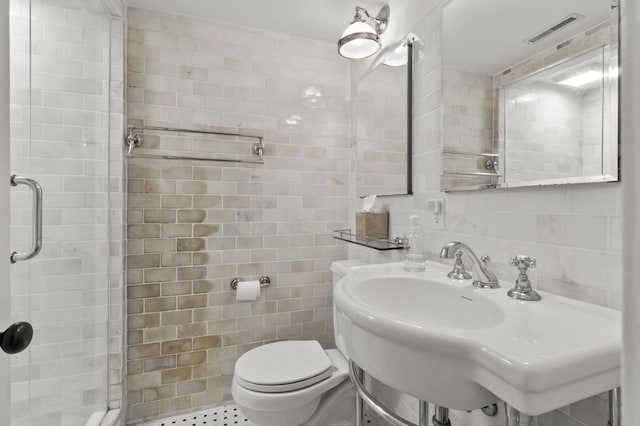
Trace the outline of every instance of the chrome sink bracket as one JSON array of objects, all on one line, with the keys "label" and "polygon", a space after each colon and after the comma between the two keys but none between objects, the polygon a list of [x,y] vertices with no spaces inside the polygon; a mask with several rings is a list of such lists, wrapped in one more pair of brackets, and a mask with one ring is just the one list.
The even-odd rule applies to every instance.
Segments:
[{"label": "chrome sink bracket", "polygon": [[[355,426],[364,426],[364,402],[359,392],[356,392],[355,405]],[[364,370],[359,367],[354,363],[353,375],[352,380],[355,384],[356,380],[364,384]],[[350,376],[351,374],[351,362],[350,365]]]},{"label": "chrome sink bracket", "polygon": [[451,422],[449,418],[449,409],[445,407],[435,406],[435,412],[432,420],[433,426],[451,426]]},{"label": "chrome sink bracket", "polygon": [[454,253],[455,260],[452,271],[447,274],[448,277],[452,279],[471,279],[472,277],[470,273],[466,271],[465,267],[462,261],[462,257],[463,253],[461,249],[457,248]]},{"label": "chrome sink bracket", "polygon": [[608,426],[621,426],[621,400],[620,395],[621,389],[622,388],[618,387],[609,391],[609,417]]},{"label": "chrome sink bracket", "polygon": [[429,406],[427,401],[419,400],[419,426],[428,426],[429,418]]},{"label": "chrome sink bracket", "polygon": [[493,417],[497,415],[498,413],[498,407],[496,403],[494,403],[487,406],[480,408],[483,413],[483,414],[489,417]]},{"label": "chrome sink bracket", "polygon": [[506,410],[507,414],[507,426],[533,426],[534,417],[521,413],[517,410],[511,406],[505,403]]},{"label": "chrome sink bracket", "polygon": [[509,264],[518,268],[519,268],[519,275],[515,287],[508,291],[507,295],[517,300],[528,301],[537,301],[541,300],[541,295],[532,288],[527,273],[529,268],[534,269],[536,266],[536,260],[524,255],[519,255],[509,260]]},{"label": "chrome sink bracket", "polygon": [[417,425],[393,413],[381,404],[366,388],[364,384],[364,372],[353,360],[349,360],[349,376],[356,389],[356,426],[362,426],[362,416],[365,403],[377,414],[392,426],[428,426],[428,403],[421,401],[419,403],[419,414],[420,424]]}]

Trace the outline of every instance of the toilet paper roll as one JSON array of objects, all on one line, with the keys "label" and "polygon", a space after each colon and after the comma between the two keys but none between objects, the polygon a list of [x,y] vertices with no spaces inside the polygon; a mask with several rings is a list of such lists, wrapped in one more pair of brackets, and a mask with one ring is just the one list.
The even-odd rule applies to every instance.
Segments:
[{"label": "toilet paper roll", "polygon": [[245,281],[239,282],[236,291],[236,301],[252,301],[257,300],[260,294],[260,285],[259,281],[255,280],[256,281]]}]

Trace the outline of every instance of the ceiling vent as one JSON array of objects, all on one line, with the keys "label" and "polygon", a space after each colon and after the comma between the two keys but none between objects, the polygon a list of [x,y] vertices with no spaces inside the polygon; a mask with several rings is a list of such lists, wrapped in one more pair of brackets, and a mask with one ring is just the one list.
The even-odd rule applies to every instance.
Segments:
[{"label": "ceiling vent", "polygon": [[527,39],[525,43],[533,44],[550,35],[560,30],[570,24],[584,18],[584,16],[576,13],[572,13],[541,32]]}]

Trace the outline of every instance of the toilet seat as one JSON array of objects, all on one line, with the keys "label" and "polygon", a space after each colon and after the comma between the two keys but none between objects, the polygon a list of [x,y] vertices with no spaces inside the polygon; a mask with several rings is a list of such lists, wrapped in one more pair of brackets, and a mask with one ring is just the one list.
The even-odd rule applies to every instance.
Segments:
[{"label": "toilet seat", "polygon": [[324,350],[317,341],[283,341],[269,344],[253,349],[241,356],[236,363],[235,372],[235,378],[240,386],[253,391],[268,393],[290,392],[306,388],[323,381],[332,376],[333,372],[333,363]]}]

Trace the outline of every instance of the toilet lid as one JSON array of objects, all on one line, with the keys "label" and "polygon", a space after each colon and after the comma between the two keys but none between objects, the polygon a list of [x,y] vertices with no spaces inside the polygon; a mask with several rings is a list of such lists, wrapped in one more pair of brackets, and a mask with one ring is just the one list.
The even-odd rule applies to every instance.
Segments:
[{"label": "toilet lid", "polygon": [[241,356],[236,363],[235,372],[237,382],[245,388],[261,392],[284,392],[302,389],[324,380],[332,375],[332,364],[330,359],[317,341],[283,341],[264,345],[251,350]]}]

